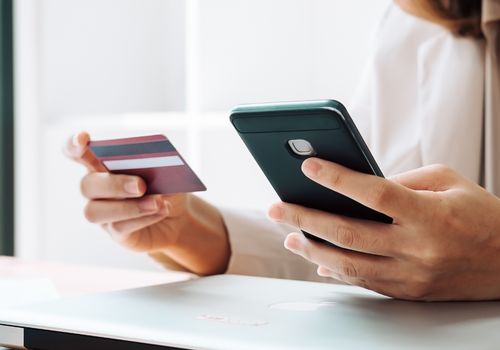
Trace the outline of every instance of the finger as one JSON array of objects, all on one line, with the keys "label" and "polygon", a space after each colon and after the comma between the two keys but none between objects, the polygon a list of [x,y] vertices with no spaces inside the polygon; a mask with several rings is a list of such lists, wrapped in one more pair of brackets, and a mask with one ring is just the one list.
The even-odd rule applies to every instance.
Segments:
[{"label": "finger", "polygon": [[64,149],[64,153],[69,157],[73,159],[80,159],[84,152],[86,147],[90,141],[90,135],[86,132],[79,132],[68,139],[65,145]]},{"label": "finger", "polygon": [[377,293],[392,297],[396,295],[397,292],[400,288],[400,283],[385,281],[379,281],[371,280],[360,278],[353,278],[338,274],[323,266],[319,266],[317,270],[318,275],[322,277],[329,277],[339,281],[350,285],[357,286],[367,289],[371,290]]},{"label": "finger", "polygon": [[339,274],[324,266],[318,266],[317,270],[317,274],[322,277],[329,277],[344,283],[351,285],[359,286],[364,288],[368,288],[368,281],[365,279],[361,278],[347,277],[343,275]]},{"label": "finger", "polygon": [[293,233],[288,235],[285,241],[285,247],[294,253],[299,255],[317,265],[325,266],[334,273],[351,278],[367,280],[378,280],[391,281],[396,280],[401,273],[395,269],[396,264],[394,259],[355,252],[335,247],[329,246],[306,239],[302,234],[297,233]]},{"label": "finger", "polygon": [[331,162],[315,158],[309,158],[303,162],[302,167],[304,174],[312,180],[328,188],[346,196],[370,208],[385,214],[394,218],[398,218],[410,216],[415,207],[418,203],[418,196],[411,190],[401,185],[378,176],[361,173]]},{"label": "finger", "polygon": [[404,244],[402,235],[396,235],[395,225],[390,225],[364,220],[358,220],[296,205],[287,203],[279,203],[272,206],[269,211],[269,215],[273,220],[291,225],[303,230],[334,244],[339,247],[360,252],[384,256],[398,257],[403,249],[400,248]]},{"label": "finger", "polygon": [[76,134],[68,140],[64,148],[64,153],[71,159],[83,165],[90,171],[98,171],[103,172],[107,171],[104,167],[95,157],[90,151],[88,147],[90,140],[90,135],[86,132],[81,132]]},{"label": "finger", "polygon": [[146,190],[146,185],[143,179],[137,176],[121,175],[117,175],[108,173],[92,172],[84,176],[81,182],[81,191],[84,197],[91,199],[112,199],[135,198],[143,196]]},{"label": "finger", "polygon": [[158,242],[154,242],[152,235],[144,230],[151,226],[156,224],[168,218],[168,213],[159,213],[156,214],[134,219],[104,224],[102,226],[110,235],[113,240],[131,249],[144,251],[145,250],[151,250],[154,246],[155,250],[161,248]]},{"label": "finger", "polygon": [[449,168],[443,165],[430,165],[393,176],[390,179],[395,182],[414,190],[443,191],[447,190],[457,184],[457,177],[455,172]]},{"label": "finger", "polygon": [[85,216],[89,222],[99,224],[108,223],[133,219],[159,213],[160,212],[168,212],[169,204],[159,196],[149,196],[136,200],[95,200],[89,201],[85,208]]}]

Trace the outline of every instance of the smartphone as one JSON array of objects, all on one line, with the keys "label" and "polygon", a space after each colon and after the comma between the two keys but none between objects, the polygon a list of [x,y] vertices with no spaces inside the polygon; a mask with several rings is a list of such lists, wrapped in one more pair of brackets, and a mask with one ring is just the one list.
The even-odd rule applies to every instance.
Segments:
[{"label": "smartphone", "polygon": [[[392,223],[392,218],[365,206],[349,198],[316,183],[305,176],[300,169],[303,161],[309,157],[316,157],[340,164],[356,171],[384,177],[346,109],[340,102],[333,100],[299,102],[241,105],[233,109],[230,118],[232,124],[253,156],[282,201],[341,215],[350,217],[387,223]],[[308,238],[324,242],[323,240],[303,231]]]}]

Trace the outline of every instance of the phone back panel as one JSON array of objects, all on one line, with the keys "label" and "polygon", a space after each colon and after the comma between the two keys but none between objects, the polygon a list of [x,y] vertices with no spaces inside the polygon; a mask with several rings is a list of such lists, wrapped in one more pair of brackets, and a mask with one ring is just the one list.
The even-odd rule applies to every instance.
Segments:
[{"label": "phone back panel", "polygon": [[255,159],[282,201],[341,215],[387,223],[391,223],[392,219],[336,192],[319,185],[306,177],[301,170],[302,163],[307,157],[296,155],[288,144],[289,140],[300,139],[307,140],[314,148],[316,157],[334,162],[360,172],[383,176],[344,107],[338,102],[331,100],[317,102],[244,106],[236,108],[231,115],[231,121]]}]

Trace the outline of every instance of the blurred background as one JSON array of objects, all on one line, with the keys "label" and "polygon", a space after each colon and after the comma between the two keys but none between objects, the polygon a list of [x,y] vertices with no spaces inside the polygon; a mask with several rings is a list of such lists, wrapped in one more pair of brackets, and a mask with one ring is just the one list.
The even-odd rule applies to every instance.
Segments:
[{"label": "blurred background", "polygon": [[[222,207],[264,210],[277,198],[228,122],[229,109],[238,103],[333,98],[348,102],[361,75],[376,26],[390,0],[2,0],[2,4],[2,163],[2,188],[3,254],[13,251],[21,258],[149,269],[159,268],[144,255],[128,252],[110,240],[100,228],[86,222],[83,216],[84,200],[79,193],[79,182],[86,170],[64,158],[61,150],[64,143],[75,131],[88,130],[95,139],[161,133],[169,137],[210,189],[201,195]],[[9,139],[9,119],[14,123],[14,137]],[[14,205],[9,198],[9,189],[14,189]],[[9,84],[9,68],[13,73],[13,84]],[[14,154],[13,163],[9,163],[9,154]],[[13,29],[9,32],[9,12]]]}]

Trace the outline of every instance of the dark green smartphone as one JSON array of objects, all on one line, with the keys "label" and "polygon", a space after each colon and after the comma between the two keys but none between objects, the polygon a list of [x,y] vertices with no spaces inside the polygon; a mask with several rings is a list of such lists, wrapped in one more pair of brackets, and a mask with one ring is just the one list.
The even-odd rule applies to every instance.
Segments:
[{"label": "dark green smartphone", "polygon": [[[282,201],[341,215],[392,224],[392,218],[369,208],[351,199],[318,184],[307,178],[301,171],[302,162],[309,157],[316,157],[337,163],[357,171],[382,177],[383,175],[344,106],[335,100],[249,105],[242,105],[233,109],[230,119],[235,128]],[[316,240],[324,241],[306,232],[302,232],[308,237]]]}]

